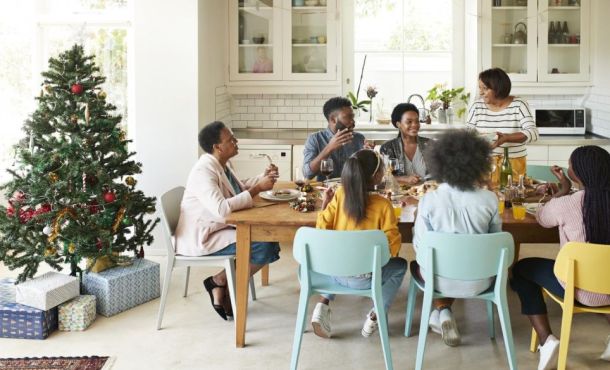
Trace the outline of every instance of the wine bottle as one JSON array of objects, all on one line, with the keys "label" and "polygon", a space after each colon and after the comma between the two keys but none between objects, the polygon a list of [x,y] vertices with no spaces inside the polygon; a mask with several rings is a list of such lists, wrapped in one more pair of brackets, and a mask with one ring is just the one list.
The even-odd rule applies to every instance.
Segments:
[{"label": "wine bottle", "polygon": [[556,21],[555,32],[555,36],[556,42],[554,42],[558,44],[562,43],[562,36],[561,23],[560,21]]},{"label": "wine bottle", "polygon": [[554,44],[555,42],[555,30],[553,21],[549,21],[548,41],[549,44]]},{"label": "wine bottle", "polygon": [[501,164],[500,173],[500,188],[502,189],[506,187],[508,183],[508,176],[512,176],[512,167],[509,158],[508,147],[504,147],[504,157]]},{"label": "wine bottle", "polygon": [[568,28],[567,21],[564,21],[563,25],[562,34],[562,43],[567,44],[569,40],[569,32]]}]

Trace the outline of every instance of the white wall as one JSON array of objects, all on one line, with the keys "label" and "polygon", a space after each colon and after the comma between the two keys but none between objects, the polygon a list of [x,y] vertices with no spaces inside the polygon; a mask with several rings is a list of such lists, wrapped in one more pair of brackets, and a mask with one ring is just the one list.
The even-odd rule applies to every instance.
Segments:
[{"label": "white wall", "polygon": [[592,0],[591,13],[592,17],[591,28],[592,39],[591,46],[592,50],[591,63],[591,70],[593,85],[590,95],[586,97],[585,104],[591,111],[591,115],[589,118],[589,129],[594,132],[603,136],[610,137],[610,63],[607,62],[610,58],[610,43],[607,36],[610,34],[610,24],[607,18],[610,13],[610,1],[604,0]]},{"label": "white wall", "polygon": [[199,128],[215,120],[221,120],[230,125],[230,117],[229,96],[226,92],[225,81],[228,63],[227,59],[228,49],[228,0],[204,0],[199,2],[199,49],[198,53],[199,59]]},{"label": "white wall", "polygon": [[[183,185],[192,166],[197,159],[198,95],[198,0],[136,0],[134,7],[134,87],[133,92],[135,99],[134,108],[135,112],[134,127],[130,127],[130,137],[135,140],[136,159],[143,163],[143,172],[139,177],[138,187],[148,195],[159,197],[161,193],[177,185]],[[155,230],[155,240],[154,249],[163,248],[161,228]]]}]

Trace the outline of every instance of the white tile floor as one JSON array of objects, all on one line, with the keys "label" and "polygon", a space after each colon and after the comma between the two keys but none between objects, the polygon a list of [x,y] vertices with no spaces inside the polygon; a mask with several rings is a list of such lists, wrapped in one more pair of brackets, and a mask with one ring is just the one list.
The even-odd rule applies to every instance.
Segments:
[{"label": "white tile floor", "polygon": [[[289,367],[298,297],[298,285],[295,274],[296,266],[289,247],[283,247],[282,259],[271,267],[271,286],[262,288],[257,278],[258,300],[249,305],[247,348],[239,349],[234,348],[234,327],[232,322],[222,322],[211,308],[207,294],[203,294],[202,279],[216,270],[200,269],[193,271],[189,297],[181,298],[184,271],[175,271],[162,331],[155,330],[159,299],[110,318],[99,316],[92,326],[84,332],[55,332],[45,341],[17,340],[0,338],[0,357],[75,355],[108,355],[117,357],[113,369],[285,369]],[[299,369],[383,369],[384,365],[378,335],[365,340],[359,332],[370,303],[366,298],[340,297],[332,304],[334,337],[330,340],[321,339],[309,332],[304,336]],[[454,349],[445,346],[438,335],[429,334],[424,366],[429,369],[508,369],[499,323],[496,341],[488,339],[484,303],[476,301],[458,301],[454,309],[463,338],[463,345]],[[605,346],[604,341],[610,331],[610,327],[604,318],[596,315],[578,315],[574,320],[568,365],[570,369],[610,369],[610,363],[597,360]],[[390,314],[390,331],[395,369],[414,369],[419,317],[419,306],[416,313],[413,337],[405,338],[403,334],[407,280],[405,280]],[[530,328],[526,319],[519,314],[518,297],[511,291],[509,297],[512,323],[519,366],[523,369],[536,369],[538,355],[528,352]],[[558,248],[552,245],[523,245],[522,256],[554,256]],[[558,333],[561,313],[557,305],[549,304],[553,329]],[[411,245],[405,245],[401,254],[409,260],[413,259]],[[0,277],[14,274],[0,264]],[[165,266],[163,258],[150,257],[162,264],[162,273]],[[421,295],[416,305],[421,306]]]}]

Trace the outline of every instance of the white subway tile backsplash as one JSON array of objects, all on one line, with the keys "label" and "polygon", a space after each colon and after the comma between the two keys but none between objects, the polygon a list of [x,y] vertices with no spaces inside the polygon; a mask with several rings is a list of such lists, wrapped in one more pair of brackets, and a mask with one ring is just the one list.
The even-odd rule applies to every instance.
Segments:
[{"label": "white subway tile backsplash", "polygon": [[232,110],[233,113],[248,113],[248,107],[236,106],[238,107],[233,107]]},{"label": "white subway tile backsplash", "polygon": [[285,100],[283,99],[270,99],[270,105],[273,106],[284,106],[285,102]]},{"label": "white subway tile backsplash", "polygon": [[299,105],[302,106],[314,106],[315,104],[315,100],[313,99],[302,99],[299,101]]},{"label": "white subway tile backsplash", "polygon": [[278,121],[267,121],[263,122],[263,128],[277,128],[278,126]]},{"label": "white subway tile backsplash", "polygon": [[282,106],[278,107],[278,113],[293,113],[293,107],[287,106]]},{"label": "white subway tile backsplash", "polygon": [[232,128],[247,128],[247,122],[245,121],[237,121],[233,120],[232,123]]},{"label": "white subway tile backsplash", "polygon": [[300,114],[300,120],[312,121],[316,119],[316,115],[314,114],[306,113],[304,114]]},{"label": "white subway tile backsplash", "polygon": [[318,114],[322,116],[323,115],[322,108],[317,106],[309,106],[311,107],[307,107],[307,113],[309,113]]},{"label": "white subway tile backsplash", "polygon": [[247,127],[252,128],[262,128],[263,126],[263,125],[262,121],[247,121]]},{"label": "white subway tile backsplash", "polygon": [[273,106],[268,106],[270,107],[262,107],[263,114],[264,113],[277,113],[278,111],[277,107]]},{"label": "white subway tile backsplash", "polygon": [[270,99],[255,99],[255,105],[258,106],[269,106]]},{"label": "white subway tile backsplash", "polygon": [[266,113],[257,113],[259,114],[255,114],[255,120],[265,121],[270,119],[270,114]]},{"label": "white subway tile backsplash", "polygon": [[285,118],[285,114],[278,113],[276,114],[271,114],[269,119],[272,121],[277,121],[284,120]]},{"label": "white subway tile backsplash", "polygon": [[314,105],[320,107],[321,110],[324,104],[325,104],[328,99],[315,99],[314,101]]},{"label": "white subway tile backsplash", "polygon": [[293,121],[292,124],[293,124],[293,128],[299,128],[304,129],[308,128],[308,124],[307,121]]},{"label": "white subway tile backsplash", "polygon": [[300,115],[295,113],[290,113],[292,114],[285,114],[285,119],[288,120],[296,121],[300,119]]},{"label": "white subway tile backsplash", "polygon": [[308,113],[308,108],[310,107],[303,106],[300,106],[296,107],[292,107],[292,112],[295,113]]},{"label": "white subway tile backsplash", "polygon": [[248,106],[247,108],[247,112],[250,113],[262,113],[262,107],[258,106]]},{"label": "white subway tile backsplash", "polygon": [[256,118],[254,113],[245,113],[240,115],[239,119],[245,121],[255,120]]},{"label": "white subway tile backsplash", "polygon": [[327,124],[326,122],[320,121],[308,121],[308,128],[312,128],[316,129],[321,128],[325,128]]},{"label": "white subway tile backsplash", "polygon": [[247,97],[251,99],[258,99],[262,97],[262,94],[248,94]]},{"label": "white subway tile backsplash", "polygon": [[298,106],[299,104],[299,99],[295,99],[294,98],[290,99],[285,99],[285,105],[288,106]]},{"label": "white subway tile backsplash", "polygon": [[287,121],[283,120],[285,121],[278,121],[278,128],[293,128],[292,121]]},{"label": "white subway tile backsplash", "polygon": [[240,102],[239,105],[242,106],[254,106],[254,99],[242,99],[238,101]]}]

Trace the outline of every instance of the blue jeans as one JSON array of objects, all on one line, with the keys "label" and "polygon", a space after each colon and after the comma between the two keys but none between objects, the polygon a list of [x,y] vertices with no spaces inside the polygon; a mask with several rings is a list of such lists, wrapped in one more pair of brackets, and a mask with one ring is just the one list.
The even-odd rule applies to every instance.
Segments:
[{"label": "blue jeans", "polygon": [[538,315],[547,313],[546,306],[542,292],[543,287],[553,294],[563,299],[564,293],[564,289],[560,284],[553,271],[555,260],[543,258],[534,257],[520,260],[513,266],[512,272],[513,276],[510,282],[512,288],[519,296],[521,303],[521,313],[527,315]]},{"label": "blue jeans", "polygon": [[[252,242],[250,248],[250,263],[257,265],[266,265],[276,261],[280,258],[279,254],[280,248],[279,243],[275,242]],[[236,255],[236,243],[232,243],[223,249],[209,255],[211,256]]]},{"label": "blue jeans", "polygon": [[[391,257],[387,264],[383,266],[381,270],[382,276],[382,292],[383,302],[386,312],[387,312],[396,295],[406,273],[408,265],[407,261],[405,259],[398,257]],[[332,276],[335,282],[343,286],[353,289],[359,289],[363,290],[371,288],[372,279],[364,277],[342,277]],[[333,294],[322,294],[323,297],[332,301],[336,295]]]}]

